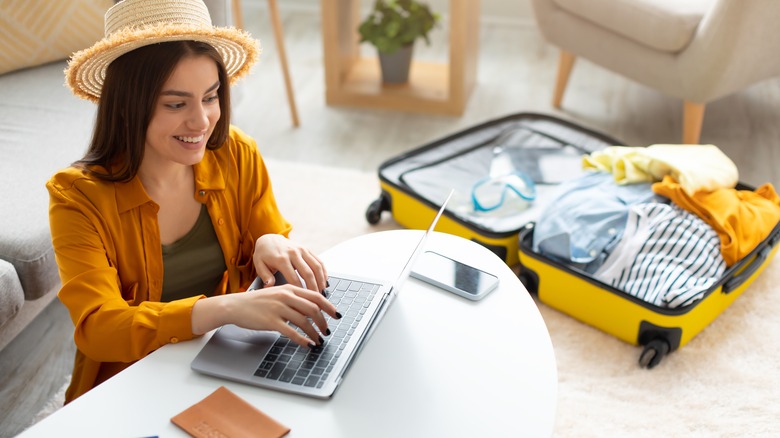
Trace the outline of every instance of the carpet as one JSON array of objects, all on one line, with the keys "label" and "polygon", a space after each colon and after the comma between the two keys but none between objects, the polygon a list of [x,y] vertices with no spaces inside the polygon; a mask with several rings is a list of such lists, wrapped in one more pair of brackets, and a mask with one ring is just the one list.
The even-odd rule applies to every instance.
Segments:
[{"label": "carpet", "polygon": [[[687,437],[780,436],[780,374],[776,371],[780,358],[780,286],[780,258],[776,258],[742,296],[714,322],[683,348],[667,356],[660,365],[651,370],[641,369],[637,363],[641,348],[627,344],[539,303],[539,309],[550,333],[557,361],[559,383],[555,437],[656,437],[660,436]],[[400,228],[387,212],[378,226],[369,225],[364,218],[365,209],[381,193],[376,173],[268,160],[268,165],[280,209],[295,228],[291,237],[319,253],[342,241],[365,233]],[[56,401],[37,417],[42,418],[59,406]]]}]

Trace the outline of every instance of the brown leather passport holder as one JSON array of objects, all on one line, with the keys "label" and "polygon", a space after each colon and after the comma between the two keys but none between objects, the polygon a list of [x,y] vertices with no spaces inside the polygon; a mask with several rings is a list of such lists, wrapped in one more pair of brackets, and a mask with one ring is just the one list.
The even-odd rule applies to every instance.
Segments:
[{"label": "brown leather passport holder", "polygon": [[211,394],[172,418],[171,421],[192,436],[197,438],[204,437],[239,437],[276,438],[284,436],[290,432],[290,428],[281,424],[247,402],[225,387],[221,386]]}]

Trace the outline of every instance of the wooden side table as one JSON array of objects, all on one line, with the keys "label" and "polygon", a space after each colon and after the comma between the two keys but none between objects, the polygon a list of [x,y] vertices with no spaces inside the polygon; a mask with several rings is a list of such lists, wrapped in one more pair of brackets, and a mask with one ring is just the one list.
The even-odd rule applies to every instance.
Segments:
[{"label": "wooden side table", "polygon": [[445,64],[413,61],[408,84],[386,85],[382,83],[378,60],[374,57],[366,58],[360,56],[358,26],[361,20],[360,0],[321,0],[322,25],[326,82],[326,104],[417,112],[440,113],[450,115],[461,115],[476,81],[476,65],[478,50],[480,0],[449,0],[449,62]]}]

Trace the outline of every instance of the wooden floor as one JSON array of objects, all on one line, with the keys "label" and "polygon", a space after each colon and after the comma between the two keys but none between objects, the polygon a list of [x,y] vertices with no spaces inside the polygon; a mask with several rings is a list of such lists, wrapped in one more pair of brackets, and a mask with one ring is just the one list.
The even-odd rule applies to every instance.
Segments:
[{"label": "wooden floor", "polygon": [[[257,6],[266,2],[245,2],[244,17],[248,30],[262,41],[264,52],[252,75],[237,87],[233,122],[255,138],[263,154],[276,159],[303,162],[375,172],[382,162],[403,152],[475,124],[517,112],[540,112],[554,115],[609,134],[631,145],[647,145],[657,143],[678,143],[681,136],[681,103],[581,60],[575,66],[561,111],[552,110],[550,104],[558,51],[544,42],[532,22],[491,21],[482,25],[477,85],[462,117],[415,114],[326,106],[324,100],[324,78],[320,20],[318,8],[281,10],[287,49],[302,126],[296,129],[291,124],[269,18],[265,10]],[[25,427],[60,386],[69,373],[73,355],[72,326],[63,306],[57,301],[0,354],[0,436],[14,436]],[[753,185],[769,182],[780,185],[780,80],[776,78],[709,104],[706,109],[701,143],[716,144],[738,165],[741,181]],[[445,62],[446,58],[447,27],[436,31],[431,48],[420,45],[415,49],[419,59]]]}]

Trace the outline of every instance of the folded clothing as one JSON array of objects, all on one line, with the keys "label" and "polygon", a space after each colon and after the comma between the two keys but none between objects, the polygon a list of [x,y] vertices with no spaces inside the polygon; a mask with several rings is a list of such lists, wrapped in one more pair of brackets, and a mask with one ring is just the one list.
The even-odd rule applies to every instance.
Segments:
[{"label": "folded clothing", "polygon": [[641,182],[659,182],[666,176],[672,176],[686,193],[691,194],[701,191],[711,191],[723,188],[734,188],[738,181],[738,171],[736,165],[720,149],[713,145],[676,145],[659,144],[645,147],[614,146],[583,156],[583,168],[612,173],[617,184],[627,184]]},{"label": "folded clothing", "polygon": [[633,204],[655,201],[662,202],[662,198],[654,194],[649,183],[625,185],[617,185],[610,174],[601,172],[590,172],[584,176],[562,184],[540,215],[534,229],[533,251],[557,259],[589,273],[594,272],[604,260],[612,248],[622,236],[628,213],[628,207]]},{"label": "folded clothing", "polygon": [[647,302],[661,307],[674,308],[690,304],[701,299],[706,291],[722,278],[727,268],[719,249],[720,241],[714,230],[700,218],[674,205],[659,203],[644,203],[630,206],[626,225],[623,237],[593,276],[603,282]]},{"label": "folded clothing", "polygon": [[652,191],[670,199],[679,206],[701,218],[714,229],[720,238],[722,255],[727,265],[731,266],[741,259],[767,238],[780,219],[780,198],[771,184],[764,184],[754,191],[731,189],[721,189],[709,192],[700,191],[691,195],[677,182],[667,175],[661,182],[652,185]]}]

